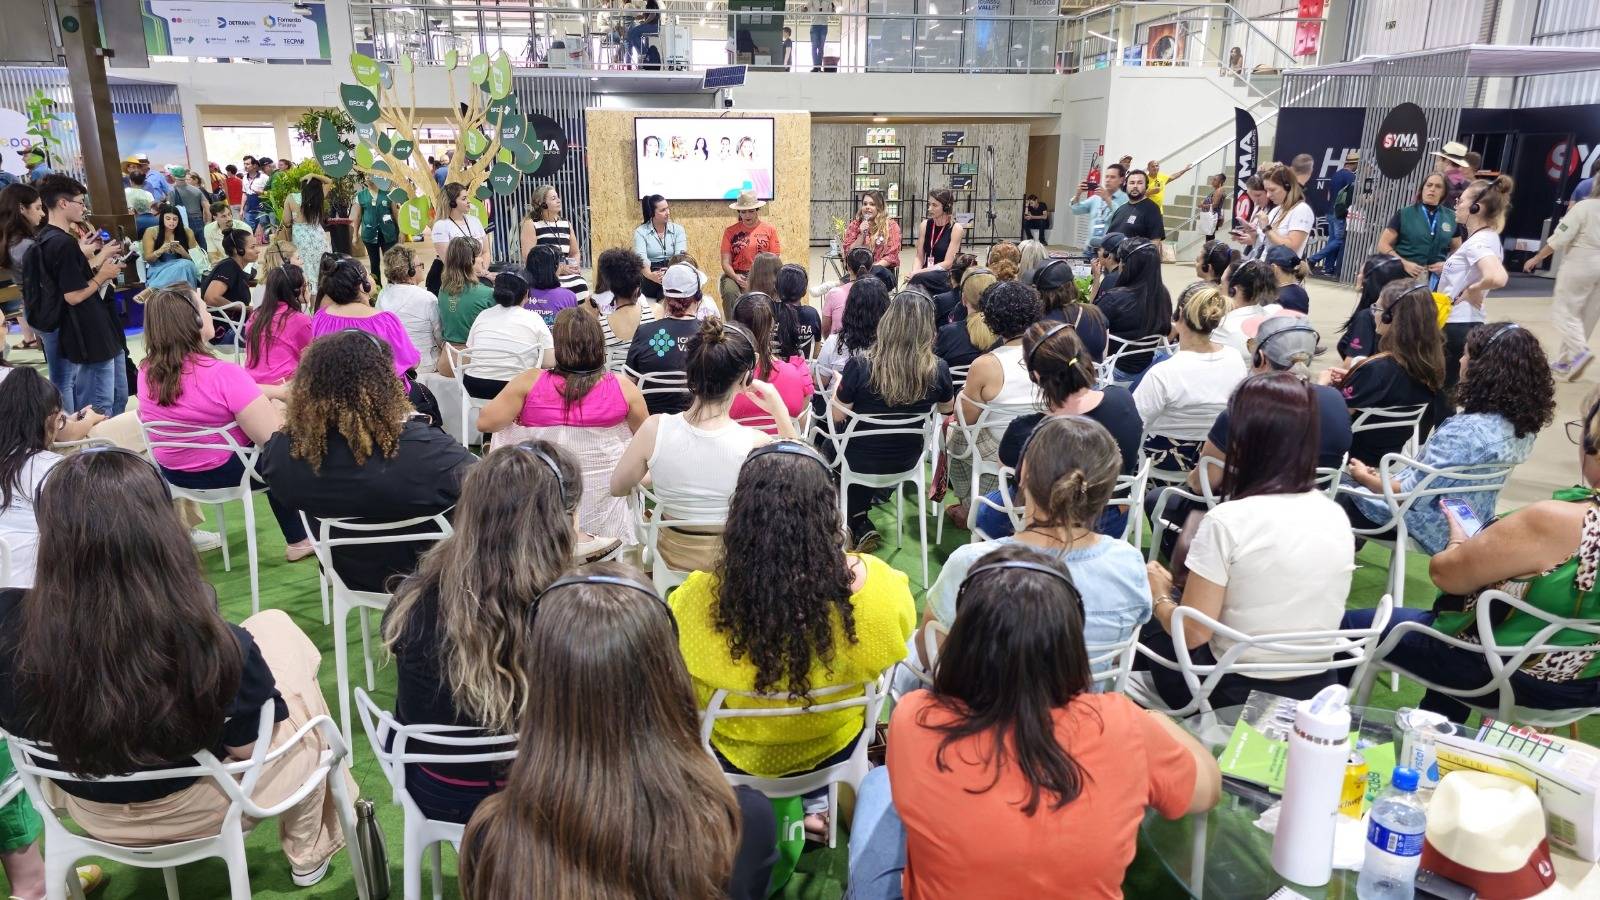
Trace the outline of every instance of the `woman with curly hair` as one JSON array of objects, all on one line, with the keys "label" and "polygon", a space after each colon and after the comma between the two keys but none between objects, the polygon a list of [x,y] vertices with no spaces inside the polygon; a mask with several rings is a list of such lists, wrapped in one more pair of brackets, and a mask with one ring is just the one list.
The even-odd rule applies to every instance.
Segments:
[{"label": "woman with curly hair", "polygon": [[[528,656],[528,613],[538,596],[570,566],[575,548],[575,529],[558,527],[570,518],[565,501],[582,490],[581,474],[572,456],[549,441],[533,440],[496,449],[466,473],[452,523],[455,532],[422,555],[417,570],[396,591],[383,620],[384,641],[397,662],[396,718],[402,723],[471,726],[489,735],[515,734],[530,688],[535,657]],[[499,790],[505,766],[498,764],[408,766],[405,776],[410,794],[428,818],[465,824],[483,799]],[[415,751],[444,754],[459,753],[460,749],[422,743]]]},{"label": "woman with curly hair", "polygon": [[[668,599],[680,629],[679,644],[703,707],[717,689],[786,695],[782,702],[727,699],[734,708],[786,705],[808,701],[818,689],[869,682],[906,655],[906,643],[915,628],[915,608],[906,575],[876,557],[842,552],[837,490],[827,465],[805,445],[784,440],[751,452],[739,469],[717,565],[693,573]],[[824,714],[753,719],[714,728],[711,741],[726,769],[768,778],[810,772],[844,759],[862,731],[860,710],[848,709]],[[825,832],[826,790],[806,797],[807,832]],[[857,695],[848,691],[827,696],[829,702]]]},{"label": "woman with curly hair", "polygon": [[987,255],[986,266],[999,281],[1012,281],[1017,279],[1022,267],[1022,259],[1020,250],[1016,244],[1002,241],[992,246]]},{"label": "woman with curly hair", "polygon": [[[1461,378],[1454,398],[1460,412],[1441,423],[1420,450],[1416,461],[1427,466],[1514,466],[1528,459],[1538,432],[1553,420],[1554,385],[1547,358],[1535,335],[1513,322],[1498,322],[1477,328],[1468,337],[1460,364]],[[1350,460],[1347,478],[1367,491],[1343,490],[1338,498],[1355,527],[1366,529],[1392,524],[1378,471],[1360,460]],[[1446,548],[1451,534],[1444,512],[1432,503],[1416,503],[1406,516],[1409,535],[1430,556]],[[1498,491],[1474,490],[1467,484],[1444,476],[1431,483],[1434,488],[1461,484],[1462,490],[1454,495],[1468,503],[1481,522],[1492,520]],[[1425,474],[1408,466],[1393,473],[1393,491],[1412,490]]]},{"label": "woman with curly hair", "polygon": [[[145,302],[145,357],[139,368],[137,414],[142,422],[168,422],[191,428],[227,428],[235,444],[247,448],[267,444],[283,426],[282,415],[243,366],[212,357],[209,346],[215,327],[198,297],[187,287],[161,289]],[[155,437],[192,443],[216,444],[219,449],[157,448],[151,454],[169,483],[178,487],[198,489],[238,487],[245,472],[244,463],[221,436],[195,438],[167,437],[157,428]],[[270,506],[287,545],[286,558],[291,562],[308,557],[314,552],[294,508],[269,495]]]},{"label": "woman with curly hair", "polygon": [[[1027,329],[1041,318],[1041,304],[1036,289],[1016,281],[999,281],[983,292],[980,302],[981,317],[987,330],[996,336],[995,346],[974,361],[956,402],[958,420],[969,424],[977,422],[983,411],[976,403],[1006,411],[997,421],[976,434],[976,447],[969,448],[966,430],[952,429],[949,434],[949,483],[958,501],[945,512],[960,527],[968,527],[969,502],[973,493],[972,476],[974,454],[994,460],[1010,417],[1036,410],[1042,403],[1039,387],[1030,379],[1023,356],[1022,338]],[[984,494],[997,488],[993,475],[986,475],[980,490]]]},{"label": "woman with curly hair", "polygon": [[[289,394],[289,414],[280,431],[265,443],[257,466],[275,503],[304,512],[309,517],[359,517],[381,522],[443,513],[456,503],[465,469],[477,459],[457,442],[416,414],[394,373],[391,347],[369,332],[350,328],[316,339],[303,355]],[[390,576],[410,574],[426,544],[400,542],[340,549],[334,564],[352,590],[388,591]]]},{"label": "woman with curly hair", "polygon": [[826,385],[835,375],[842,372],[850,359],[867,351],[876,340],[878,324],[889,304],[890,292],[877,278],[861,278],[850,285],[840,328],[827,338],[817,356],[818,371]]}]

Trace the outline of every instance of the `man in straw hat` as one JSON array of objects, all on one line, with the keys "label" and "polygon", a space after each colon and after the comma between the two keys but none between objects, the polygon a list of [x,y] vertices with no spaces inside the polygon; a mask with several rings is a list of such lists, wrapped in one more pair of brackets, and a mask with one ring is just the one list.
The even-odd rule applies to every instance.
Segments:
[{"label": "man in straw hat", "polygon": [[1445,201],[1449,207],[1453,207],[1460,193],[1472,179],[1475,174],[1475,170],[1468,161],[1469,148],[1457,141],[1449,141],[1432,154],[1436,157],[1435,169],[1446,178],[1449,188]]},{"label": "man in straw hat", "polygon": [[778,233],[771,225],[761,222],[759,210],[766,202],[759,200],[753,191],[741,191],[730,207],[738,213],[738,221],[724,230],[721,246],[721,261],[723,274],[719,282],[719,294],[724,309],[728,309],[733,300],[748,289],[748,275],[756,256],[762,252],[781,253],[781,245]]}]

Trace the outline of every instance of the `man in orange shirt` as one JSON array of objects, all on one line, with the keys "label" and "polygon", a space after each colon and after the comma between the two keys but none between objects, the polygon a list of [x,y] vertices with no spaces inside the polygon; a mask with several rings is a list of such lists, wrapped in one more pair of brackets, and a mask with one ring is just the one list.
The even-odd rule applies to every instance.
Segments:
[{"label": "man in orange shirt", "polygon": [[742,191],[730,208],[738,212],[738,221],[724,231],[721,246],[721,262],[723,274],[719,282],[719,295],[724,309],[728,309],[733,301],[748,288],[748,275],[755,257],[762,252],[781,253],[780,239],[776,229],[760,220],[759,210],[766,202],[757,199],[753,191]]}]

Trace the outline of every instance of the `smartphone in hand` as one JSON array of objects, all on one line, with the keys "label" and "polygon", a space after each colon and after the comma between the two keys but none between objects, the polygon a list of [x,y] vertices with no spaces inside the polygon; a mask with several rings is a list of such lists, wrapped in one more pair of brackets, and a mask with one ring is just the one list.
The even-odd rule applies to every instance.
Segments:
[{"label": "smartphone in hand", "polygon": [[1483,524],[1471,507],[1462,499],[1450,497],[1441,497],[1438,502],[1441,509],[1446,512],[1460,524],[1464,532],[1470,537],[1475,535],[1482,530]]}]

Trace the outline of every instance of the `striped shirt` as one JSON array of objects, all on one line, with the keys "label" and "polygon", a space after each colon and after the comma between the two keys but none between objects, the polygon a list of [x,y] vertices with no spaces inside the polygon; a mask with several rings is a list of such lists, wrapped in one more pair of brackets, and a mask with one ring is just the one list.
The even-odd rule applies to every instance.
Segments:
[{"label": "striped shirt", "polygon": [[[534,226],[537,246],[553,246],[562,252],[563,262],[576,255],[572,248],[572,226],[568,220],[544,221],[534,220]],[[588,297],[589,291],[588,285],[581,274],[559,275],[560,286],[572,291],[580,301]],[[532,248],[524,248],[525,255]]]}]

